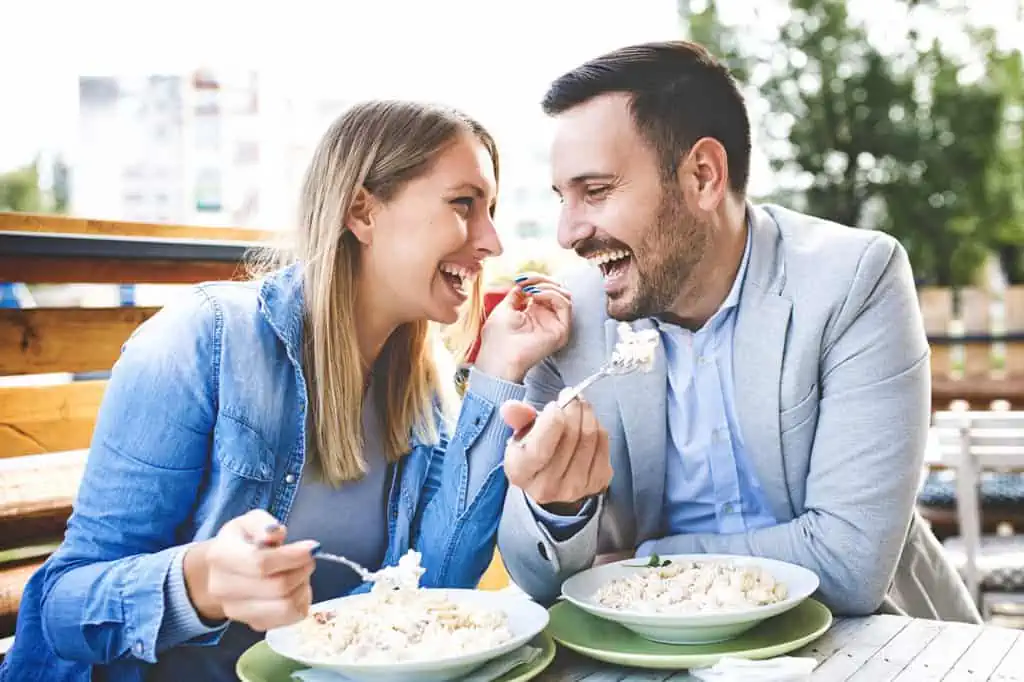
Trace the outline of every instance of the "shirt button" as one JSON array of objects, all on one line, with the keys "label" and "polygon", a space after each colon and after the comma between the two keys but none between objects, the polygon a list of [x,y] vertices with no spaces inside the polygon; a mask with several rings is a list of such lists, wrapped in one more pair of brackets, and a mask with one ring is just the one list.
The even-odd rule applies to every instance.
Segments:
[{"label": "shirt button", "polygon": [[287,474],[284,479],[287,484],[294,484],[296,480],[296,476],[293,474]]},{"label": "shirt button", "polygon": [[143,643],[140,641],[134,644],[133,650],[136,656],[141,657],[143,653],[144,647]]},{"label": "shirt button", "polygon": [[733,513],[734,509],[734,505],[731,503],[727,503],[723,506],[723,510],[726,514],[730,514]]}]

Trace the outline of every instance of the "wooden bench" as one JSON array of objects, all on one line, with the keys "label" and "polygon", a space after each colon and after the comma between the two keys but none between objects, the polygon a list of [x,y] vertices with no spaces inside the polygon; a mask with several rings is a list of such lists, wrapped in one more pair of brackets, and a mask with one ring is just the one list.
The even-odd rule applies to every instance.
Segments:
[{"label": "wooden bench", "polygon": [[[0,638],[11,634],[24,583],[61,540],[83,470],[95,419],[106,384],[105,379],[76,380],[76,375],[109,371],[131,331],[158,311],[153,307],[52,308],[0,309]],[[255,230],[158,225],[23,214],[0,213],[0,282],[35,284],[189,284],[212,279],[229,279],[244,272],[240,264],[248,252],[272,235]]]}]

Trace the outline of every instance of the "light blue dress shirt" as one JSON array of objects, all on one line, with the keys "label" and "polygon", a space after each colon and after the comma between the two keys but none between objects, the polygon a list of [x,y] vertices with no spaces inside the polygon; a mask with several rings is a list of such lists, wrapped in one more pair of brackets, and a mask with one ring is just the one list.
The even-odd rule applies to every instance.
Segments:
[{"label": "light blue dress shirt", "polygon": [[[747,242],[741,264],[728,296],[715,314],[697,332],[660,320],[655,320],[665,352],[667,369],[667,428],[666,475],[663,508],[663,528],[666,535],[689,533],[735,533],[776,525],[745,451],[735,409],[735,380],[733,372],[733,332],[750,254],[751,234],[748,226]],[[560,517],[532,504],[534,512],[556,539],[565,539],[577,531],[595,509],[589,502],[576,517]],[[641,556],[650,553],[652,539],[640,545],[637,552]]]}]

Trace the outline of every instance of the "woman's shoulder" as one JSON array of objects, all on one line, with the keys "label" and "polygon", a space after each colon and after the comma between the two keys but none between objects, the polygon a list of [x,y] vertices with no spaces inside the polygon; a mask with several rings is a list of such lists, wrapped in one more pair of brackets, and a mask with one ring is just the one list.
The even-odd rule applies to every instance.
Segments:
[{"label": "woman's shoulder", "polygon": [[234,336],[248,329],[256,332],[259,316],[259,282],[240,281],[236,282],[211,282],[190,286],[167,301],[160,310],[135,330],[125,344],[124,349],[153,358],[158,357],[172,358],[183,354],[214,353],[222,346],[226,335]]}]

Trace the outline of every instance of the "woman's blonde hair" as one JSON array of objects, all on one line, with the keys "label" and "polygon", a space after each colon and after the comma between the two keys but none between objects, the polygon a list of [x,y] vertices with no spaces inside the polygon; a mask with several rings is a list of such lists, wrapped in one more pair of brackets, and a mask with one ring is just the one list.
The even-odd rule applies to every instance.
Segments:
[{"label": "woman's blonde hair", "polygon": [[[305,335],[303,358],[309,401],[307,460],[320,479],[334,485],[361,478],[368,469],[363,451],[362,408],[365,376],[355,331],[355,281],[360,262],[360,244],[345,224],[351,204],[361,187],[386,204],[409,181],[428,172],[435,158],[462,134],[473,134],[489,152],[498,177],[498,154],[493,138],[480,124],[454,109],[407,101],[368,101],[348,109],[329,128],[317,145],[303,182],[299,205],[299,226],[292,249],[278,250],[275,266],[294,261],[302,266],[305,301]],[[424,320],[402,325],[388,339],[377,362],[375,376],[387,460],[393,463],[409,450],[411,438],[433,443],[438,438],[435,407],[445,416],[453,405],[455,361],[432,323]],[[473,343],[482,320],[482,277],[478,277],[458,323],[446,331],[448,343],[462,359]]]}]

